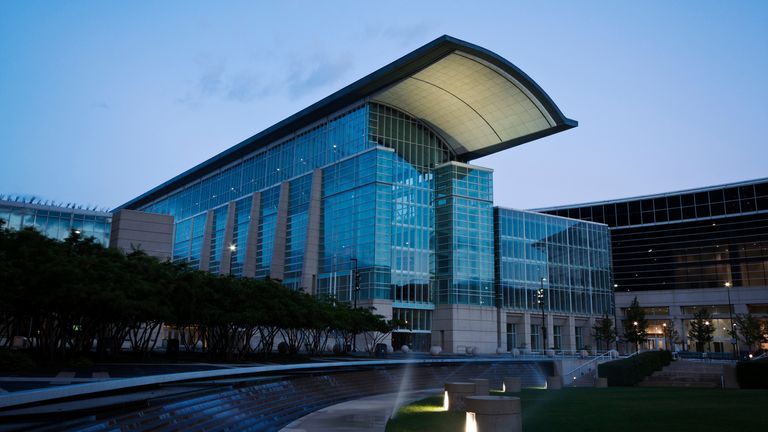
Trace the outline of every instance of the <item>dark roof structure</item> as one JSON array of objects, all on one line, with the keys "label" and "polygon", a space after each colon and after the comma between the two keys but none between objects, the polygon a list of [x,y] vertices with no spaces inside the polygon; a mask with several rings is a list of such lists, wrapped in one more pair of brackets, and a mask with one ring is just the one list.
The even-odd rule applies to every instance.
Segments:
[{"label": "dark roof structure", "polygon": [[263,147],[267,146],[349,106],[362,101],[382,103],[398,109],[425,123],[441,136],[461,161],[468,161],[575,127],[577,122],[565,117],[549,96],[525,73],[507,60],[486,49],[446,35],[440,37],[223,152],[192,168],[119,207],[135,209],[160,197],[195,179],[217,170]]}]

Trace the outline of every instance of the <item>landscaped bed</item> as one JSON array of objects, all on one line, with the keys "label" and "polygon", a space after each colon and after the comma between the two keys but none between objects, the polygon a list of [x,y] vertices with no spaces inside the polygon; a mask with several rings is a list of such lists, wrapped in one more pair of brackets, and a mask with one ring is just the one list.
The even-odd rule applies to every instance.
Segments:
[{"label": "landscaped bed", "polygon": [[[523,416],[523,428],[524,432],[551,431],[633,432],[664,431],[685,432],[755,430],[763,429],[765,422],[763,413],[768,404],[768,390],[711,390],[624,387],[603,389],[581,388],[571,388],[558,391],[527,389],[518,394],[507,395],[521,397]],[[386,431],[464,431],[465,414],[443,411],[443,395],[437,395],[402,407],[395,418],[387,423]]]}]

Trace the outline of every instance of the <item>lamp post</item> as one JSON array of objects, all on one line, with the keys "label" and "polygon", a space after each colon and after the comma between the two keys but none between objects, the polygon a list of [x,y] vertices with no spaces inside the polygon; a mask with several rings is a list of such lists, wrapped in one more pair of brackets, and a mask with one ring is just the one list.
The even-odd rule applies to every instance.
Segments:
[{"label": "lamp post", "polygon": [[[353,308],[357,310],[357,304],[359,288],[358,258],[349,258],[354,263],[353,274]],[[356,351],[356,343],[357,335],[354,335],[353,340],[353,351],[357,352]]]},{"label": "lamp post", "polygon": [[542,277],[540,281],[541,286],[537,293],[537,300],[540,306],[541,311],[542,323],[542,351],[546,350],[547,336],[547,331],[545,319],[544,302],[545,293],[544,288],[544,283],[547,279]]},{"label": "lamp post", "polygon": [[353,308],[357,309],[357,304],[359,289],[360,291],[359,283],[358,262],[358,258],[349,258],[354,263],[353,274],[352,272],[353,280]]},{"label": "lamp post", "polygon": [[639,332],[638,325],[639,325],[638,321],[634,321],[633,323],[634,329],[636,335],[635,340],[636,338],[636,352],[639,352]]},{"label": "lamp post", "polygon": [[[707,328],[708,332],[709,332],[709,328],[711,323],[709,322],[711,321],[705,321],[705,323],[704,323]],[[708,342],[708,348],[710,351],[711,353],[711,342]],[[711,333],[708,333],[710,336],[711,338]]]},{"label": "lamp post", "polygon": [[723,285],[726,287],[729,309],[729,313],[730,329],[729,334],[731,338],[731,342],[734,358],[738,360],[738,339],[734,327],[733,317],[732,312],[732,308],[733,310],[730,294],[730,290],[732,283],[728,281]]},{"label": "lamp post", "polygon": [[235,254],[237,249],[237,245],[233,243],[229,247],[230,252],[229,263],[229,273],[227,273],[231,276],[232,275],[232,271]]},{"label": "lamp post", "polygon": [[614,290],[612,298],[613,297],[614,320],[615,342],[615,348],[618,353],[619,345],[620,338],[618,330],[618,321],[616,303],[615,296],[617,289],[620,286],[614,282],[613,286]]}]

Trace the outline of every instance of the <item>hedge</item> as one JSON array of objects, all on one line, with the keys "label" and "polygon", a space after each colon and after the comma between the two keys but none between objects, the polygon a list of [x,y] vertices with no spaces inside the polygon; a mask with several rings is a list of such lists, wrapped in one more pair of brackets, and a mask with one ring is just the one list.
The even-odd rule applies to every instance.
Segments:
[{"label": "hedge", "polygon": [[670,351],[662,350],[664,351],[649,351],[627,358],[608,362],[598,365],[598,377],[607,378],[609,386],[634,386],[655,371],[661,370],[663,366],[670,365],[672,358]]},{"label": "hedge", "polygon": [[768,359],[761,359],[761,360],[738,362],[736,368],[737,381],[741,389],[768,389]]}]

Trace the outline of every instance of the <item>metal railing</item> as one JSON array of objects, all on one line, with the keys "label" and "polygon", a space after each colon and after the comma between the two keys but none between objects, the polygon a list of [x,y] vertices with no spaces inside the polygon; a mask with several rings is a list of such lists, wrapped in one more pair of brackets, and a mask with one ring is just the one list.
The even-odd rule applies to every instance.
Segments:
[{"label": "metal railing", "polygon": [[[606,361],[614,358],[614,356],[618,357],[614,352],[608,351],[601,355],[595,357],[583,364],[565,374],[566,377],[573,377],[574,382],[578,377],[587,376],[592,375],[590,376],[596,377],[597,371],[597,365],[602,361]],[[589,368],[586,374],[581,371],[585,368]]]}]

